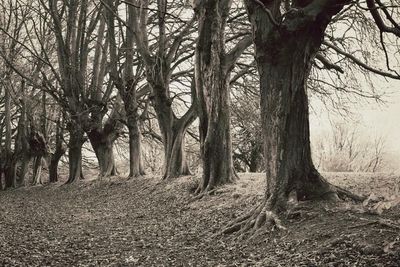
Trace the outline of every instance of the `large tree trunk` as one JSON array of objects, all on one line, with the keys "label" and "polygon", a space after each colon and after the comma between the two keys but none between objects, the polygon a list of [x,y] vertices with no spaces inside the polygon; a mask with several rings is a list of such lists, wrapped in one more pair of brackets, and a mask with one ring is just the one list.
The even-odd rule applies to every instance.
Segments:
[{"label": "large tree trunk", "polygon": [[67,184],[75,182],[82,178],[82,147],[85,141],[84,136],[84,132],[81,124],[78,120],[74,120],[69,123],[68,127],[70,135],[69,140],[68,146],[69,152],[68,151],[69,164],[69,178],[68,176]]},{"label": "large tree trunk", "polygon": [[49,182],[52,183],[56,182],[59,180],[58,169],[58,165],[61,158],[65,153],[67,149],[63,148],[61,149],[57,149],[51,157],[49,167]]},{"label": "large tree trunk", "polygon": [[168,132],[163,134],[164,146],[164,154],[165,158],[164,167],[165,172],[164,175],[164,179],[178,177],[184,175],[189,175],[191,174],[185,153],[184,146],[184,140],[185,134],[187,129],[176,122],[175,124],[176,128],[171,128]]},{"label": "large tree trunk", "polygon": [[329,6],[328,2],[310,7],[310,15],[294,11],[279,25],[272,22],[271,16],[279,16],[279,4],[272,2],[266,7],[272,12],[268,15],[258,3],[250,1],[245,1],[253,28],[254,40],[256,51],[255,55],[260,76],[262,133],[264,140],[264,149],[267,183],[264,201],[250,213],[238,219],[223,231],[228,232],[241,230],[242,234],[249,231],[255,231],[264,224],[273,224],[279,228],[283,228],[277,215],[287,209],[288,196],[292,191],[296,192],[298,200],[314,200],[325,199],[336,200],[340,197],[353,197],[359,200],[356,196],[327,182],[318,172],[312,162],[310,145],[309,112],[307,93],[307,82],[312,62],[322,42],[325,29],[332,15],[341,9],[340,5]]},{"label": "large tree trunk", "polygon": [[[142,1],[139,8],[128,8],[128,24],[132,27],[127,33],[127,46],[133,48],[131,41],[135,40],[136,47],[143,60],[145,67],[147,80],[152,90],[152,102],[156,113],[161,134],[163,139],[164,151],[163,179],[190,174],[183,148],[185,132],[189,124],[194,121],[195,113],[185,114],[182,118],[177,119],[171,106],[172,100],[169,89],[169,83],[171,82],[172,66],[172,62],[176,61],[179,49],[195,20],[189,21],[183,28],[178,30],[176,35],[167,37],[166,32],[167,31],[166,22],[167,1],[161,0],[157,1],[158,31],[158,39],[155,53],[150,52],[148,44],[148,35],[145,30],[148,17],[148,1]],[[126,77],[128,82],[133,73],[129,73]],[[131,65],[128,61],[127,66]]]},{"label": "large tree trunk", "polygon": [[[25,180],[28,170],[31,157],[29,139],[28,133],[27,116],[27,105],[26,100],[24,94],[23,94],[21,102],[22,106],[17,128],[17,133],[14,144],[14,150],[11,157],[10,167],[9,165],[7,179],[10,180],[8,184],[15,188],[16,187],[25,185]],[[22,82],[22,92],[24,89],[24,82]],[[20,165],[20,168],[17,166]]]},{"label": "large tree trunk", "polygon": [[[132,178],[140,176],[145,174],[142,161],[141,148],[141,135],[138,123],[138,118],[136,98],[133,92],[132,94],[127,93],[124,99],[125,110],[127,119],[127,123],[129,142],[129,174],[128,178]],[[135,91],[135,88],[129,90],[131,91]]]},{"label": "large tree trunk", "polygon": [[199,193],[213,190],[215,186],[234,181],[237,178],[233,166],[230,127],[230,106],[229,85],[230,71],[233,65],[227,65],[225,49],[224,29],[231,2],[226,0],[200,4],[195,9],[197,13],[199,21],[199,36],[196,48],[196,87],[198,103],[201,150],[203,165],[203,174],[202,181],[197,191]]},{"label": "large tree trunk", "polygon": [[[163,179],[174,178],[185,175],[191,175],[184,150],[184,139],[187,129],[196,117],[194,107],[187,111],[183,117],[179,119],[175,117],[171,105],[171,100],[169,96],[169,87],[167,82],[161,82],[154,84],[153,80],[158,78],[159,72],[156,70],[161,67],[156,64],[155,69],[150,72],[148,71],[148,77],[153,77],[154,79],[148,79],[152,86],[154,96],[153,101],[154,108],[156,112],[159,126],[163,138],[164,156]],[[164,81],[169,81],[169,77],[164,77]],[[165,64],[161,62],[160,64]]]},{"label": "large tree trunk", "polygon": [[17,184],[16,177],[15,165],[13,157],[13,155],[12,153],[7,156],[7,158],[6,165],[4,174],[5,178],[5,189],[12,188],[16,188]]},{"label": "large tree trunk", "polygon": [[145,175],[145,173],[142,160],[141,151],[141,136],[139,128],[137,125],[133,125],[128,122],[129,148],[129,173],[128,178],[132,178],[137,177],[143,175]]},{"label": "large tree trunk", "polygon": [[41,185],[42,183],[41,175],[42,167],[42,163],[43,157],[41,156],[36,156],[33,161],[33,175],[32,184],[35,185]]},{"label": "large tree trunk", "polygon": [[41,177],[42,166],[42,162],[44,158],[48,152],[48,148],[47,146],[45,137],[44,137],[46,129],[44,128],[42,124],[41,130],[44,132],[40,132],[36,131],[33,125],[31,125],[30,134],[29,144],[30,148],[30,156],[34,158],[33,165],[33,185],[35,185],[42,184]]},{"label": "large tree trunk", "polygon": [[[23,154],[19,157],[20,159],[20,163],[21,165],[19,169],[18,170],[15,166],[15,175],[17,178],[17,182],[18,186],[25,186],[26,184],[26,179],[28,175],[29,167],[31,159],[32,158],[28,151],[27,152],[23,152]],[[18,163],[19,162],[15,163],[18,164]]]},{"label": "large tree trunk", "polygon": [[113,148],[114,138],[112,133],[107,133],[103,130],[99,131],[96,129],[92,129],[88,134],[89,139],[92,146],[97,157],[100,170],[100,177],[107,177],[118,174],[117,173],[115,162]]},{"label": "large tree trunk", "polygon": [[105,123],[102,122],[104,116],[101,111],[92,114],[91,123],[92,127],[87,133],[90,142],[93,148],[97,158],[100,170],[99,177],[102,178],[112,176],[117,174],[117,170],[116,168],[113,147],[114,149],[114,143],[118,136],[119,129],[121,125],[119,121],[121,108],[120,103],[120,99],[118,99],[114,105],[113,109],[109,117]]},{"label": "large tree trunk", "polygon": [[269,207],[277,211],[285,210],[288,194],[295,189],[298,200],[318,199],[336,196],[336,190],[318,173],[313,164],[311,156],[309,122],[309,112],[307,92],[307,83],[311,67],[311,63],[319,49],[323,39],[325,29],[333,12],[342,9],[335,6],[313,18],[305,16],[300,12],[287,18],[281,29],[276,29],[268,18],[259,7],[251,7],[255,3],[251,3],[248,9],[255,32],[256,59],[260,76],[261,116],[262,120],[262,132],[264,140],[264,149],[267,180],[267,186],[266,197]]},{"label": "large tree trunk", "polygon": [[[292,190],[296,190],[298,199],[304,200],[324,197],[328,193],[332,193],[329,185],[317,172],[312,162],[311,155],[309,133],[309,114],[306,87],[311,58],[315,55],[315,44],[308,42],[309,37],[304,33],[304,40],[297,38],[290,40],[286,39],[285,44],[281,49],[280,56],[273,62],[267,60],[259,64],[261,87],[261,105],[262,125],[264,141],[264,152],[266,159],[267,189],[266,196],[272,206],[279,210],[284,210],[288,195]],[[303,46],[307,49],[294,53],[298,48]]]},{"label": "large tree trunk", "polygon": [[[12,170],[12,155],[11,146],[12,140],[11,117],[11,93],[9,88],[5,87],[5,122],[4,120],[5,126],[5,149],[4,153],[5,157],[4,164],[5,188],[6,189],[13,186],[14,183],[15,185],[15,180],[14,182],[15,176],[10,175],[14,173]],[[8,75],[6,75],[7,79]]]},{"label": "large tree trunk", "polygon": [[59,119],[56,124],[56,132],[55,149],[54,153],[51,155],[49,167],[49,182],[52,183],[57,182],[59,177],[58,176],[58,165],[61,158],[65,153],[66,152],[66,148],[63,144],[63,122]]}]

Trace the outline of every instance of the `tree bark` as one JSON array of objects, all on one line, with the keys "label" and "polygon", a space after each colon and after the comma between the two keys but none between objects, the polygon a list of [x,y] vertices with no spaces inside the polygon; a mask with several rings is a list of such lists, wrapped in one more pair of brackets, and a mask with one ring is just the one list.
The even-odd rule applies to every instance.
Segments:
[{"label": "tree bark", "polygon": [[54,153],[51,156],[49,167],[49,182],[52,183],[57,182],[59,177],[58,176],[58,167],[59,161],[66,151],[66,147],[63,144],[63,124],[60,119],[58,119],[56,125],[56,136],[55,145],[56,145]]},{"label": "tree bark", "polygon": [[336,187],[327,182],[317,171],[312,161],[310,145],[309,114],[307,91],[307,82],[309,75],[312,61],[316,55],[322,42],[325,30],[333,15],[342,9],[344,2],[314,0],[304,7],[300,6],[285,16],[282,22],[278,24],[280,17],[280,2],[257,2],[249,0],[245,0],[249,16],[253,29],[255,49],[255,56],[260,77],[261,114],[267,184],[264,201],[250,213],[238,219],[224,230],[225,233],[236,231],[243,233],[250,231],[256,233],[257,229],[265,224],[274,225],[278,228],[284,229],[277,215],[287,209],[288,196],[292,191],[296,192],[298,200],[319,200],[323,199],[334,200],[345,197],[352,197],[357,200],[361,200],[347,191]]},{"label": "tree bark", "polygon": [[[187,129],[196,117],[194,105],[186,112],[184,116],[178,119],[175,115],[171,106],[171,100],[169,96],[169,84],[168,86],[169,77],[162,78],[160,74],[163,67],[158,66],[166,63],[162,62],[156,64],[152,70],[147,70],[147,74],[148,80],[152,87],[154,96],[152,100],[157,116],[158,122],[163,139],[164,151],[164,158],[163,179],[174,178],[185,175],[191,175],[184,150],[184,139]],[[157,79],[163,79],[161,81]]]},{"label": "tree bark", "polygon": [[58,181],[59,180],[58,169],[59,160],[60,160],[63,154],[65,154],[66,150],[65,148],[61,150],[58,150],[56,149],[55,153],[51,156],[49,168],[49,181],[50,183],[54,183]]},{"label": "tree bark", "polygon": [[[270,206],[278,211],[285,210],[288,194],[295,189],[299,200],[324,198],[336,193],[330,184],[318,173],[311,159],[308,98],[307,93],[307,83],[311,67],[311,63],[319,49],[324,37],[325,30],[333,14],[339,12],[342,7],[316,7],[322,10],[313,10],[314,17],[308,17],[300,12],[287,17],[279,29],[271,24],[271,20],[261,8],[248,3],[248,12],[253,26],[256,51],[255,55],[260,76],[262,132],[264,140],[264,150],[267,179],[267,186],[266,197]],[[276,6],[269,6],[270,10],[277,14]]]},{"label": "tree bark", "polygon": [[73,183],[79,180],[82,176],[82,147],[85,141],[84,136],[84,131],[81,124],[80,120],[73,120],[69,123],[68,127],[70,135],[69,140],[68,146],[69,152],[68,151],[69,165],[69,175],[68,179],[66,183],[68,184]]},{"label": "tree bark", "polygon": [[14,178],[15,180],[15,176],[11,175],[15,172],[12,171],[12,157],[11,144],[12,140],[11,117],[11,99],[10,90],[9,88],[5,88],[5,126],[6,130],[5,137],[5,152],[4,150],[5,158],[4,170],[5,182],[5,189],[12,187],[15,183]]},{"label": "tree bark", "polygon": [[199,117],[200,138],[203,167],[203,173],[202,180],[196,193],[200,193],[213,190],[215,186],[231,182],[238,179],[233,167],[230,127],[230,107],[229,84],[230,73],[234,64],[228,64],[228,60],[225,50],[225,42],[224,33],[227,15],[232,1],[222,0],[220,1],[205,1],[195,7],[199,22],[199,36],[196,48],[196,87],[198,103]]},{"label": "tree bark", "polygon": [[[25,181],[26,175],[28,171],[31,154],[29,140],[27,120],[27,102],[24,93],[23,93],[21,101],[21,113],[18,121],[17,132],[16,137],[14,143],[14,150],[12,154],[11,159],[8,175],[9,183],[12,187],[23,186],[25,185]],[[21,85],[22,92],[24,92],[24,83],[22,80]],[[21,165],[18,173],[18,167],[19,163]]]},{"label": "tree bark", "polygon": [[191,174],[186,157],[184,147],[184,139],[187,128],[175,123],[175,127],[171,129],[166,133],[163,134],[164,145],[165,167],[164,179],[178,177],[184,175],[189,175]]},{"label": "tree bark", "polygon": [[113,138],[112,133],[109,133],[103,130],[92,129],[88,134],[89,139],[92,146],[97,157],[100,170],[100,177],[107,177],[112,176],[117,174],[115,163],[113,148],[113,144],[115,139]]},{"label": "tree bark", "polygon": [[42,183],[41,175],[42,167],[42,163],[43,157],[41,156],[36,156],[33,161],[33,180],[32,184],[35,185],[41,185]]},{"label": "tree bark", "polygon": [[139,115],[138,117],[136,96],[135,92],[136,88],[128,88],[125,93],[123,97],[124,105],[127,119],[127,123],[129,142],[129,174],[128,178],[132,178],[140,176],[145,174],[142,161],[141,148],[141,135],[138,123]]},{"label": "tree bark", "polygon": [[[17,179],[17,185],[20,186],[25,186],[27,182],[26,181],[27,176],[28,174],[30,162],[32,157],[29,152],[29,151],[25,152],[24,152],[20,158],[19,156],[19,160],[21,163],[21,165],[19,169],[18,170],[15,166],[15,176]],[[18,161],[16,161],[16,164],[18,164]]]},{"label": "tree bark", "polygon": [[3,150],[0,147],[0,190],[3,190],[3,177],[5,172],[5,168],[6,158]]},{"label": "tree bark", "polygon": [[117,174],[113,149],[115,140],[117,139],[121,125],[120,120],[119,122],[120,116],[121,105],[120,103],[121,99],[117,98],[110,115],[106,122],[103,123],[104,113],[103,111],[96,112],[92,113],[91,120],[91,126],[87,132],[87,135],[97,157],[100,170],[99,177],[102,178],[112,176]]},{"label": "tree bark", "polygon": [[129,162],[129,178],[139,177],[137,176],[145,175],[145,173],[142,160],[141,151],[141,134],[137,125],[133,125],[129,122],[128,121],[129,147],[129,157],[130,155]]},{"label": "tree bark", "polygon": [[12,153],[8,158],[5,171],[5,189],[11,188],[15,188],[17,187],[16,174],[15,165]]},{"label": "tree bark", "polygon": [[155,110],[163,141],[164,149],[164,154],[163,179],[171,178],[190,174],[184,151],[184,137],[188,126],[193,122],[196,117],[196,113],[191,108],[182,118],[178,119],[175,115],[171,106],[173,100],[170,94],[169,84],[171,80],[171,76],[173,69],[173,63],[178,55],[178,51],[184,39],[192,27],[194,19],[190,20],[185,26],[178,30],[174,36],[167,36],[166,18],[167,2],[166,0],[157,1],[158,31],[157,50],[154,54],[150,51],[148,41],[148,35],[146,30],[149,1],[141,1],[140,7],[129,9],[129,20],[137,50],[140,54],[145,66],[147,80],[151,87],[151,100]]}]

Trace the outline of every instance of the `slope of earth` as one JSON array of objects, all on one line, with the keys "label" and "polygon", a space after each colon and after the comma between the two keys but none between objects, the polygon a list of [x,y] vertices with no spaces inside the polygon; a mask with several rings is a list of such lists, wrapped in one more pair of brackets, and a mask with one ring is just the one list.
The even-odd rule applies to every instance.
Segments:
[{"label": "slope of earth", "polygon": [[89,181],[67,186],[55,185],[24,188],[0,192],[0,266],[400,266],[400,209],[397,203],[400,179],[397,175],[376,174],[326,173],[326,177],[332,182],[358,193],[370,195],[369,201],[360,206],[347,203],[292,203],[295,210],[281,218],[288,231],[267,231],[251,239],[242,239],[234,235],[225,236],[215,235],[230,221],[246,212],[259,202],[262,197],[264,185],[264,174],[241,174],[238,183],[220,188],[214,195],[195,200],[191,194],[196,182],[195,177],[184,177],[170,181],[161,181],[154,177],[144,177],[127,181],[119,177],[104,181]]}]

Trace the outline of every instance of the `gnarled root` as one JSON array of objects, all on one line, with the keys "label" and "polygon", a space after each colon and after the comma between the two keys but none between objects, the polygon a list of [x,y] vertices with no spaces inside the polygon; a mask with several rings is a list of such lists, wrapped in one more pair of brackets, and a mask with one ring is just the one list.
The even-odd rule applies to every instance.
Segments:
[{"label": "gnarled root", "polygon": [[[239,178],[239,177],[236,172],[232,169],[231,170],[228,174],[219,176],[205,176],[204,173],[202,178],[201,178],[196,190],[194,192],[195,196],[196,195],[195,199],[200,199],[204,197],[204,196],[211,195],[215,194],[217,189],[222,186],[226,184],[235,183]],[[220,177],[224,177],[223,179]],[[221,178],[216,178],[219,177]]]},{"label": "gnarled root", "polygon": [[221,234],[226,234],[237,233],[241,237],[248,235],[251,237],[257,236],[259,232],[263,230],[264,226],[268,227],[272,230],[276,229],[281,230],[286,230],[281,221],[275,212],[264,202],[250,212],[249,212],[249,213],[235,220],[222,230]]},{"label": "gnarled root", "polygon": [[362,202],[367,198],[364,196],[360,196],[349,191],[340,187],[331,185],[333,188],[339,199],[344,200],[342,201],[350,200],[354,201],[358,203]]},{"label": "gnarled root", "polygon": [[198,189],[195,192],[195,196],[190,200],[193,201],[199,200],[206,196],[213,195],[216,193],[217,189],[218,188],[215,188],[211,190],[205,189],[207,190],[202,191]]}]

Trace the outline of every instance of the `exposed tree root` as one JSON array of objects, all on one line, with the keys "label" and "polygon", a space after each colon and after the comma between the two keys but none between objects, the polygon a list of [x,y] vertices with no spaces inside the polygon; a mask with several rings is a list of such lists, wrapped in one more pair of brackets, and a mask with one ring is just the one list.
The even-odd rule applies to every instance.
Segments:
[{"label": "exposed tree root", "polygon": [[207,177],[207,179],[203,176],[194,193],[196,195],[196,199],[200,199],[205,196],[214,194],[217,188],[226,184],[228,184],[235,183],[238,179],[239,181],[239,177],[236,172],[236,171],[232,170],[230,175],[228,175],[226,179],[221,180],[217,179],[218,182],[215,181],[215,178],[209,177]]},{"label": "exposed tree root", "polygon": [[139,174],[131,175],[131,174],[127,176],[127,180],[129,180],[139,178],[144,176],[146,174]]},{"label": "exposed tree root", "polygon": [[351,200],[359,203],[364,201],[367,198],[364,196],[360,196],[351,192],[347,190],[337,186],[331,185],[339,198],[340,199],[344,201],[349,200]]},{"label": "exposed tree root", "polygon": [[199,200],[206,196],[213,195],[217,190],[217,188],[215,188],[211,190],[206,190],[200,193],[198,193],[196,189],[195,194],[195,196],[190,200],[192,201]]},{"label": "exposed tree root", "polygon": [[[380,225],[385,227],[392,228],[398,230],[400,230],[400,225],[390,220],[380,219],[378,220],[368,221],[364,223],[355,225],[349,227],[349,229],[352,229],[360,227],[364,227],[370,225]],[[368,219],[365,219],[361,218],[361,219],[366,220]]]},{"label": "exposed tree root", "polygon": [[[286,227],[282,223],[273,205],[270,205],[268,200],[263,202],[248,213],[230,223],[219,233],[216,235],[237,233],[239,239],[247,236],[248,237],[252,238],[259,235],[262,231],[276,230],[286,230]],[[365,198],[342,188],[332,185],[330,185],[331,190],[313,200],[321,200],[323,199],[331,201],[344,200],[342,201],[351,200],[357,202],[362,202]],[[200,194],[200,198],[204,195]]]},{"label": "exposed tree root", "polygon": [[250,238],[258,235],[262,231],[264,227],[268,227],[272,230],[276,229],[281,230],[286,230],[281,221],[275,212],[264,202],[258,206],[254,209],[245,215],[235,220],[226,227],[220,234],[229,234],[236,233],[238,234],[238,238],[242,238],[246,236],[250,236]]}]

